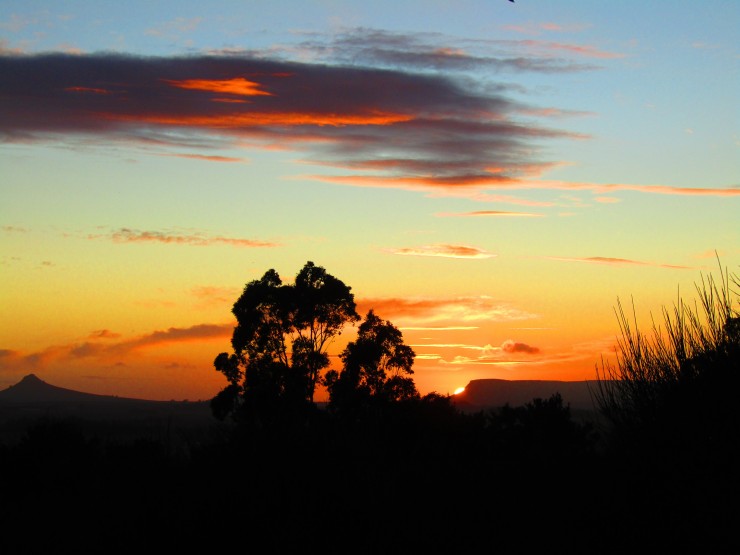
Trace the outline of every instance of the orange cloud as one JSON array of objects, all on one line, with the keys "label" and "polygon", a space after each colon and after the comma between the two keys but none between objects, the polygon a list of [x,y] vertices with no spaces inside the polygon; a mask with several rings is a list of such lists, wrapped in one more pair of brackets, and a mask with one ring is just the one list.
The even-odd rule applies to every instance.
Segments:
[{"label": "orange cloud", "polygon": [[214,92],[222,94],[230,94],[244,96],[274,96],[269,92],[260,89],[261,84],[253,81],[249,81],[241,77],[225,80],[193,79],[180,81],[174,80],[163,80],[172,86],[184,89],[196,90]]},{"label": "orange cloud", "polygon": [[529,189],[588,190],[598,193],[605,193],[619,190],[658,194],[700,196],[740,196],[740,188],[714,188],[680,187],[661,185],[640,185],[616,183],[606,184],[582,182],[547,181],[512,181],[508,185],[514,188]]},{"label": "orange cloud", "polygon": [[426,327],[437,322],[445,323],[444,327],[451,325],[459,326],[463,322],[466,329],[472,329],[471,323],[478,322],[491,322],[514,321],[536,318],[535,314],[529,313],[510,304],[487,296],[466,296],[447,298],[369,298],[356,300],[358,313],[364,314],[371,309],[382,318],[401,321],[403,327],[422,325]]},{"label": "orange cloud", "polygon": [[42,367],[59,360],[70,360],[94,357],[109,359],[124,356],[143,348],[147,348],[176,343],[186,343],[230,337],[233,331],[233,324],[199,324],[184,328],[171,327],[166,330],[157,331],[130,339],[111,343],[97,341],[101,339],[107,340],[116,338],[117,334],[108,335],[108,330],[100,330],[91,334],[90,341],[51,346],[40,351],[28,354],[12,350],[0,349],[0,368],[13,370]]},{"label": "orange cloud", "polygon": [[438,213],[434,216],[441,217],[543,217],[544,214],[534,213],[503,211],[487,210],[482,210],[480,211],[476,211],[461,213]]},{"label": "orange cloud", "polygon": [[100,117],[112,120],[119,120],[164,125],[217,128],[230,128],[234,129],[274,125],[281,126],[302,126],[309,125],[337,127],[352,125],[390,125],[411,120],[414,116],[402,114],[378,111],[371,111],[364,113],[337,113],[283,112],[253,112],[197,116],[183,115],[176,116],[139,114],[133,115],[126,115],[110,113],[100,114]]},{"label": "orange cloud", "polygon": [[496,255],[479,248],[470,246],[460,245],[438,244],[440,245],[434,245],[410,248],[390,249],[391,253],[401,255],[441,257],[452,258],[483,259],[495,257]]}]

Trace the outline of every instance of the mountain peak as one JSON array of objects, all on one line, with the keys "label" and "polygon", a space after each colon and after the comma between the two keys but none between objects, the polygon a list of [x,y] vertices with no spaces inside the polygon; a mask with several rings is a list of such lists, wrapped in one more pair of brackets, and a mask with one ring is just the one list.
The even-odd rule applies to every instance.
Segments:
[{"label": "mountain peak", "polygon": [[46,383],[33,373],[32,373],[23,377],[17,385],[18,385],[22,383],[29,384],[42,384]]}]

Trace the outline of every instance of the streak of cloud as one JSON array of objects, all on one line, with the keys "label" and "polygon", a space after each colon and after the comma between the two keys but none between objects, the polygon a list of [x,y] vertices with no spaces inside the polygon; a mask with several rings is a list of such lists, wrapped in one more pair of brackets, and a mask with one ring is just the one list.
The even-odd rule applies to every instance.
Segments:
[{"label": "streak of cloud", "polygon": [[443,217],[543,217],[543,214],[522,212],[487,210],[482,210],[480,211],[475,211],[460,213],[438,213],[434,216]]},{"label": "streak of cloud", "polygon": [[158,243],[203,246],[208,246],[216,244],[223,244],[231,246],[247,248],[272,248],[281,246],[277,243],[249,239],[218,236],[208,236],[200,233],[192,234],[187,234],[157,231],[143,231],[126,228],[121,228],[106,235],[89,235],[88,239],[107,239],[119,243]]},{"label": "streak of cloud", "polygon": [[548,259],[553,260],[569,262],[579,262],[612,265],[617,265],[621,266],[625,265],[630,266],[651,266],[672,269],[680,269],[685,270],[694,268],[687,266],[675,265],[652,262],[648,262],[621,258],[596,256],[594,257],[547,257]]},{"label": "streak of cloud", "polygon": [[443,322],[447,325],[470,325],[471,323],[488,322],[518,321],[536,318],[537,315],[527,312],[508,303],[488,296],[464,296],[445,298],[368,298],[356,300],[358,312],[363,314],[372,309],[380,316],[400,323],[400,327],[415,326],[424,327]]},{"label": "streak of cloud", "polygon": [[452,258],[471,259],[485,259],[494,257],[497,255],[476,247],[463,245],[438,244],[426,246],[406,248],[389,249],[389,252],[399,255]]},{"label": "streak of cloud", "polygon": [[177,157],[211,162],[232,163],[242,163],[246,161],[241,158],[216,155],[187,154],[187,153],[168,153],[160,155]]},{"label": "streak of cloud", "polygon": [[105,330],[94,332],[83,342],[51,346],[36,352],[26,353],[14,350],[0,349],[0,370],[22,370],[43,368],[54,362],[93,358],[108,361],[129,356],[146,348],[154,348],[165,345],[178,344],[219,339],[227,340],[233,332],[233,324],[199,324],[183,328],[171,327],[165,330],[159,330],[132,338],[116,341],[120,336]]}]

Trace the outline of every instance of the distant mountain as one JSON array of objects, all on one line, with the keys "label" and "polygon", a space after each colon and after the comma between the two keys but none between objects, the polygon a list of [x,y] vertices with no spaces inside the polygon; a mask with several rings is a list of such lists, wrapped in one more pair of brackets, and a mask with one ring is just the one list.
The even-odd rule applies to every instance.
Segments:
[{"label": "distant mountain", "polygon": [[0,443],[14,441],[21,437],[28,425],[43,418],[73,419],[86,432],[104,437],[154,437],[167,436],[170,442],[175,434],[188,433],[205,430],[215,423],[208,401],[156,401],[85,393],[48,384],[34,374],[29,374],[16,384],[0,391]]},{"label": "distant mountain", "polygon": [[70,403],[118,403],[128,401],[147,402],[142,400],[121,398],[113,396],[99,395],[72,390],[51,385],[40,379],[34,374],[29,374],[16,384],[11,386],[4,390],[0,391],[0,403],[7,404],[32,404],[41,403],[45,404]]},{"label": "distant mountain", "polygon": [[481,379],[469,382],[464,391],[454,396],[453,401],[461,410],[478,410],[493,407],[499,407],[508,404],[512,406],[520,406],[530,402],[535,398],[547,398],[559,392],[565,404],[569,404],[572,409],[583,410],[595,410],[595,403],[592,397],[598,386],[596,380],[581,381],[525,380]]}]

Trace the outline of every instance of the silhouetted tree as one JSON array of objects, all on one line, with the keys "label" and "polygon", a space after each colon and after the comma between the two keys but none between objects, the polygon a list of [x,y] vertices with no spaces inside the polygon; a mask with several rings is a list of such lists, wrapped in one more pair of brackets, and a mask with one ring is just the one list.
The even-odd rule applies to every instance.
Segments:
[{"label": "silhouetted tree", "polygon": [[240,409],[260,418],[280,412],[299,410],[312,404],[316,385],[320,378],[320,372],[330,364],[326,351],[331,340],[340,333],[345,324],[359,320],[351,288],[309,260],[298,273],[292,285],[284,285],[275,269],[268,270],[261,279],[249,282],[231,310],[238,321],[232,336],[233,353],[219,353],[214,362],[215,368],[225,376],[230,384],[211,401],[214,415],[221,418]]},{"label": "silhouetted tree", "polygon": [[335,370],[328,371],[325,380],[330,396],[330,407],[340,412],[365,407],[370,404],[380,404],[418,398],[419,394],[411,376],[415,353],[403,340],[402,333],[389,321],[383,321],[371,309],[359,327],[357,339],[349,343],[340,356],[344,366],[340,373]]}]

